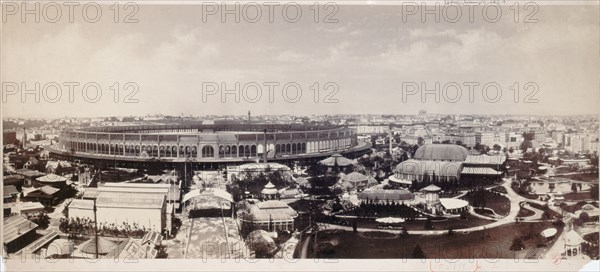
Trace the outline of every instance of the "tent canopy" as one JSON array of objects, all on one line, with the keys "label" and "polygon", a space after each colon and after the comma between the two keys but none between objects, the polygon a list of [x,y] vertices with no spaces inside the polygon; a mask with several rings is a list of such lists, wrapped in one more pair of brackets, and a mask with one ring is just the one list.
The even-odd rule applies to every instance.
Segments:
[{"label": "tent canopy", "polygon": [[351,160],[346,158],[339,154],[334,154],[328,158],[319,161],[320,164],[331,167],[338,165],[337,166],[343,167],[355,164],[355,162]]}]

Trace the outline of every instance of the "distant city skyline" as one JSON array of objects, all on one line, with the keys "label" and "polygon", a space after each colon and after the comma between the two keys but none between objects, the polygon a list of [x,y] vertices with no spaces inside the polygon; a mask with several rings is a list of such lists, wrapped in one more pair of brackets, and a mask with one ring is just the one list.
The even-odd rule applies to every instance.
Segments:
[{"label": "distant city skyline", "polygon": [[[336,17],[339,23],[316,23],[309,19],[290,24],[284,21],[249,23],[221,22],[217,19],[202,23],[200,5],[139,5],[138,23],[126,24],[103,20],[94,24],[78,21],[53,23],[10,20],[3,25],[2,78],[5,83],[25,83],[27,89],[32,89],[35,84],[78,82],[80,89],[86,83],[97,82],[103,90],[102,99],[96,103],[84,102],[80,93],[75,92],[74,102],[70,104],[63,86],[63,96],[58,103],[34,102],[32,94],[26,97],[29,102],[21,103],[18,95],[9,96],[1,109],[4,117],[79,117],[164,115],[244,115],[249,109],[255,115],[284,114],[296,115],[327,114],[415,114],[421,109],[442,114],[499,114],[546,115],[598,114],[600,65],[599,58],[599,10],[591,5],[557,6],[541,6],[536,16],[538,23],[514,23],[509,13],[497,23],[459,21],[455,24],[410,20],[403,24],[400,6],[360,6],[340,5]],[[203,103],[202,83],[224,83],[231,90],[237,81],[242,86],[254,82],[262,87],[263,95],[256,104],[243,99],[236,103],[233,95],[226,95],[227,103],[221,103],[218,94],[206,96]],[[463,96],[455,103],[443,97],[436,103],[433,95],[426,96],[426,102],[422,102],[419,94],[408,95],[403,103],[402,83],[433,90],[435,81],[454,90],[450,83],[455,82],[462,87]],[[502,87],[502,98],[494,103],[484,101],[480,88],[489,82]],[[302,97],[297,103],[285,102],[281,88],[287,83],[297,83],[302,89]],[[122,103],[130,89],[125,87],[126,82],[133,82],[140,88],[135,97],[138,103]],[[536,103],[523,103],[524,96],[533,89],[525,89],[528,82],[537,84]],[[469,101],[467,89],[464,83],[478,82],[473,102]],[[269,101],[265,84],[278,82],[273,102]],[[326,89],[328,81],[337,84],[338,91],[328,103],[322,103],[334,88]],[[119,103],[114,103],[114,82],[119,82]],[[519,83],[519,103],[514,102],[514,82]],[[315,81],[319,83],[319,103],[314,102]]]}]

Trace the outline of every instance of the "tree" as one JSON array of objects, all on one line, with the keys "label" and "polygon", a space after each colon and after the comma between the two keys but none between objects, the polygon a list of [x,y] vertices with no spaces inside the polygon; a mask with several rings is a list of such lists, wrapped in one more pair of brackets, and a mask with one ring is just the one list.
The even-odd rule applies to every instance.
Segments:
[{"label": "tree", "polygon": [[498,144],[494,144],[493,146],[493,150],[498,152],[502,150],[502,147]]},{"label": "tree", "polygon": [[531,141],[529,140],[525,140],[520,144],[519,149],[523,152],[521,153],[526,153],[528,149],[533,147],[533,145]]},{"label": "tree", "polygon": [[583,223],[588,222],[590,217],[587,212],[582,212],[579,216],[579,220]]},{"label": "tree", "polygon": [[599,189],[597,184],[595,184],[590,187],[590,194],[592,199],[598,199],[599,197]]},{"label": "tree", "polygon": [[423,251],[420,246],[420,245],[417,244],[413,251],[413,253],[412,257],[414,258],[421,259],[425,259],[426,257]]},{"label": "tree", "polygon": [[514,238],[511,247],[510,245],[510,250],[515,251],[519,251],[525,248],[524,244],[523,243],[520,238],[516,237],[517,238]]},{"label": "tree", "polygon": [[577,187],[576,183],[572,183],[571,188],[572,192],[576,193],[577,191]]}]

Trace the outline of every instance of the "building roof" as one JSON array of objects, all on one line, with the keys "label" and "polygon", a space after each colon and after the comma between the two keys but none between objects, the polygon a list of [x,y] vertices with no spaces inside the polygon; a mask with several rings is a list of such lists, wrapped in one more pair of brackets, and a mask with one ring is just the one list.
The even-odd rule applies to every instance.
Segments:
[{"label": "building roof", "polygon": [[482,175],[500,175],[503,173],[502,172],[494,170],[494,169],[487,167],[463,167],[461,174],[465,174]]},{"label": "building roof", "polygon": [[289,171],[291,170],[288,166],[277,163],[247,163],[249,164],[244,164],[239,166],[239,171],[266,171],[264,170],[269,169],[272,171]]},{"label": "building roof", "polygon": [[255,205],[262,209],[277,209],[284,208],[282,209],[290,208],[286,203],[281,201],[275,200],[267,200],[269,201],[260,202]]},{"label": "building roof", "polygon": [[427,144],[420,147],[415,151],[414,159],[421,160],[431,160],[454,161],[464,161],[467,157],[469,155],[469,151],[464,147],[459,145],[449,144]]},{"label": "building roof", "polygon": [[435,185],[431,184],[432,185],[426,186],[427,187],[421,189],[420,191],[429,192],[437,192],[441,191],[441,188]]},{"label": "building roof", "polygon": [[[129,192],[146,193],[150,193],[166,195],[168,200],[179,200],[180,197],[178,185],[172,184],[165,184],[143,183],[106,183],[102,186],[98,187],[97,191],[104,192]],[[91,195],[84,198],[95,198]],[[86,192],[89,188],[86,188]]]},{"label": "building roof", "polygon": [[366,176],[360,173],[356,172],[353,172],[349,174],[344,176],[343,179],[345,181],[349,182],[353,184],[361,183],[365,183],[367,182],[369,178]]},{"label": "building roof", "polygon": [[165,196],[157,194],[139,194],[131,192],[100,192],[97,198],[96,203],[97,207],[100,208],[104,207],[107,208],[129,208],[152,209],[161,209],[165,200]]},{"label": "building roof", "polygon": [[3,196],[4,198],[11,197],[18,194],[19,193],[15,186],[13,185],[6,185],[4,186],[3,187]]},{"label": "building roof", "polygon": [[451,198],[440,198],[441,205],[446,209],[448,210],[455,209],[459,209],[467,207],[469,205],[468,201],[463,200],[459,199]]},{"label": "building roof", "polygon": [[34,164],[34,165],[39,163],[39,160],[34,157],[31,157],[27,160],[30,162],[32,163],[30,164]]},{"label": "building roof", "polygon": [[93,210],[94,202],[94,200],[80,199],[73,199],[69,205],[68,204],[68,208],[75,208],[80,209]]},{"label": "building roof", "polygon": [[141,187],[139,188],[117,187],[99,186],[98,189],[99,193],[106,192],[123,192],[127,193],[128,192],[144,194],[158,194],[167,195],[169,188],[145,188]]},{"label": "building roof", "polygon": [[254,205],[250,206],[249,213],[244,219],[251,220],[257,222],[281,221],[290,221],[294,218],[298,216],[297,212],[284,202],[276,200],[270,200],[268,201],[260,202]]},{"label": "building roof", "polygon": [[11,185],[18,184],[23,182],[23,177],[19,175],[5,175],[3,178],[3,184],[6,185]]},{"label": "building roof", "polygon": [[65,177],[54,174],[50,174],[37,178],[37,181],[42,182],[50,183],[57,182],[64,182],[68,179]]},{"label": "building roof", "polygon": [[566,233],[564,237],[564,241],[565,245],[570,246],[577,246],[581,244],[584,241],[582,237],[574,230],[570,230],[570,231]]},{"label": "building roof", "polygon": [[320,164],[332,167],[333,166],[337,165],[338,166],[344,167],[350,165],[356,164],[357,163],[352,160],[348,159],[339,154],[334,154],[327,158],[320,161],[319,162]]},{"label": "building roof", "polygon": [[[98,254],[107,254],[112,251],[113,251],[118,248],[117,244],[103,237],[98,237]],[[80,247],[82,252],[90,254],[95,254],[96,252],[96,239],[92,237],[90,239],[79,246]]]},{"label": "building roof", "polygon": [[37,188],[32,187],[26,188],[23,189],[23,193],[25,197],[29,197],[31,194],[40,196],[40,195],[44,196],[42,195],[52,196],[61,190],[48,185],[45,186]]},{"label": "building roof", "polygon": [[84,189],[84,192],[82,198],[87,199],[95,199],[97,198],[99,193],[98,188],[88,187]]},{"label": "building roof", "polygon": [[[38,250],[45,245],[52,241],[59,236],[58,232],[54,231],[51,231],[51,232],[38,239],[23,249],[23,252],[29,253],[34,252]],[[59,240],[54,240],[57,241],[62,239],[57,239]]]},{"label": "building roof", "polygon": [[464,164],[485,165],[499,165],[503,164],[506,160],[506,156],[502,155],[470,155],[465,159]]},{"label": "building roof", "polygon": [[407,185],[411,185],[412,183],[412,181],[410,180],[398,178],[394,175],[392,175],[388,177],[388,180],[393,183],[397,183]]},{"label": "building roof", "polygon": [[24,169],[17,169],[15,172],[19,175],[30,178],[44,176],[45,174],[36,170],[32,170],[23,168]]},{"label": "building roof", "polygon": [[407,190],[400,189],[394,190],[372,189],[368,189],[363,191],[358,194],[358,199],[363,200],[377,200],[402,201],[406,201],[411,200],[414,198],[412,193]]},{"label": "building roof", "polygon": [[441,161],[428,161],[430,160],[423,161],[411,159],[401,163],[396,166],[395,171],[397,173],[403,174],[418,175],[432,175],[450,177],[454,177],[458,178],[462,165],[460,162]]},{"label": "building roof", "polygon": [[38,189],[45,194],[49,195],[53,195],[60,191],[61,190],[47,185],[40,188]]},{"label": "building roof", "polygon": [[15,240],[31,231],[34,231],[38,226],[38,225],[30,221],[19,215],[15,215],[15,216],[4,218],[3,225],[3,243],[9,243]]},{"label": "building roof", "polygon": [[138,240],[131,239],[124,247],[120,254],[118,258],[122,260],[129,260],[150,259],[154,259],[158,253],[154,246],[149,244],[141,245]]},{"label": "building roof", "polygon": [[44,205],[39,202],[22,202],[15,205],[15,209],[18,209],[20,213],[21,212],[38,211],[45,209]]},{"label": "building roof", "polygon": [[113,187],[128,188],[137,189],[144,188],[161,189],[166,189],[170,188],[171,184],[165,184],[147,183],[143,183],[123,182],[110,182],[108,183],[104,183],[102,187]]},{"label": "building roof", "polygon": [[161,234],[155,231],[150,231],[143,236],[141,243],[143,245],[147,243],[150,243],[155,246],[159,246],[160,245],[163,238]]}]

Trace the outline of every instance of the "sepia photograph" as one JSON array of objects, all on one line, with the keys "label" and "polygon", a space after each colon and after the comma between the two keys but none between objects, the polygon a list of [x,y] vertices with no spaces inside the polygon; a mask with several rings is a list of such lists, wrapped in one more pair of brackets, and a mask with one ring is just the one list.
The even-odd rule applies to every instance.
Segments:
[{"label": "sepia photograph", "polygon": [[598,271],[600,252],[599,160],[600,68],[600,1],[566,1],[451,0],[410,1],[2,1],[0,80],[2,87],[1,120],[2,138],[2,271],[414,271]]}]

